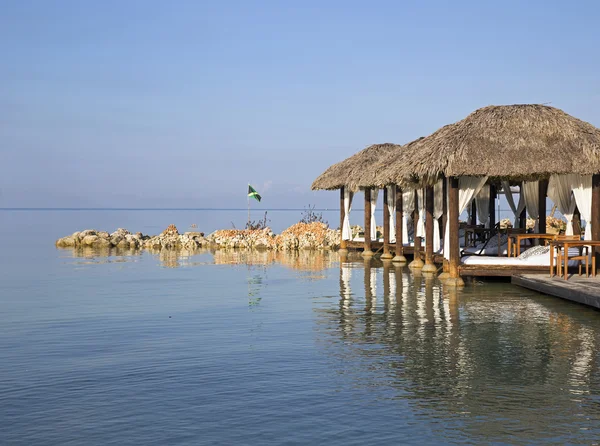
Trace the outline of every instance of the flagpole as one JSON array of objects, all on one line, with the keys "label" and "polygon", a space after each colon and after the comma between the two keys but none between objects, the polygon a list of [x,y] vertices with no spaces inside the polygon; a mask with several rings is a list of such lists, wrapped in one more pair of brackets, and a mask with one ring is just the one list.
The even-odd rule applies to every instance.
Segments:
[{"label": "flagpole", "polygon": [[[249,193],[247,193],[248,212],[248,221],[247,228],[249,228],[250,222],[250,199]],[[248,181],[248,191],[249,191],[250,184]]]}]

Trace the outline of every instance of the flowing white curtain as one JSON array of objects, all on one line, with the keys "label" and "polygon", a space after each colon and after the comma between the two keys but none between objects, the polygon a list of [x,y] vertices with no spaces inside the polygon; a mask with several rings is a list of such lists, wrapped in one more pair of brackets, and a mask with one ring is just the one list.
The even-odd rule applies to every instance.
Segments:
[{"label": "flowing white curtain", "polygon": [[565,217],[567,221],[566,235],[573,235],[573,216],[576,205],[576,201],[572,191],[572,180],[570,175],[552,175],[549,180],[548,187],[548,196],[557,206],[559,210]]},{"label": "flowing white curtain", "polygon": [[433,215],[434,219],[433,236],[433,248],[434,252],[438,252],[440,250],[441,246],[440,217],[441,218],[443,214],[443,204],[444,200],[443,193],[443,180],[439,180],[434,187],[434,206]]},{"label": "flowing white curtain", "polygon": [[342,233],[342,240],[351,240],[352,236],[351,228],[349,218],[353,196],[353,192],[346,187],[344,189],[344,215]]},{"label": "flowing white curtain", "polygon": [[394,243],[396,239],[395,224],[396,197],[396,186],[387,186],[387,205],[390,217],[389,220],[389,237],[390,243]]},{"label": "flowing white curtain", "polygon": [[378,188],[371,188],[371,196],[370,200],[371,204],[371,223],[370,236],[372,241],[377,241],[377,236],[376,219],[375,215],[377,199],[378,198],[379,190]]},{"label": "flowing white curtain", "polygon": [[408,228],[408,222],[411,217],[414,210],[415,200],[415,190],[410,190],[403,193],[403,208],[402,225],[403,231],[402,238],[403,236],[402,243],[408,245],[409,241]]},{"label": "flowing white curtain", "polygon": [[425,196],[424,189],[417,189],[418,204],[417,202],[418,208],[418,217],[417,226],[415,230],[415,237],[420,237],[425,238],[425,227],[424,223],[425,217],[425,202],[424,198]]},{"label": "flowing white curtain", "polygon": [[519,200],[518,205],[515,206],[513,195],[508,181],[502,181],[502,187],[504,191],[508,204],[512,211],[515,217],[514,220],[514,227],[518,227],[519,225],[520,216],[522,212],[525,207],[524,194],[519,192]]},{"label": "flowing white curtain", "polygon": [[489,184],[485,184],[478,193],[475,198],[477,210],[477,216],[480,223],[484,224],[485,228],[489,228],[489,216],[490,194],[490,188]]},{"label": "flowing white curtain", "polygon": [[[527,211],[527,215],[535,221],[534,233],[539,233],[539,185],[538,181],[531,181],[529,182],[523,182],[521,187],[521,191],[524,198]],[[543,228],[543,232],[545,233],[545,228]]]},{"label": "flowing white curtain", "polygon": [[[458,215],[462,214],[475,195],[476,196],[487,180],[488,177],[471,177],[467,176],[459,178],[458,208]],[[444,258],[449,260],[450,256],[450,251],[449,247],[450,241],[450,235],[449,231],[450,219],[448,218],[445,230],[444,247]],[[449,194],[449,187],[448,192]]]},{"label": "flowing white curtain", "polygon": [[585,176],[574,174],[569,175],[574,196],[580,213],[582,218],[586,223],[584,240],[591,240],[592,238],[591,216],[592,206],[592,176],[590,175]]}]

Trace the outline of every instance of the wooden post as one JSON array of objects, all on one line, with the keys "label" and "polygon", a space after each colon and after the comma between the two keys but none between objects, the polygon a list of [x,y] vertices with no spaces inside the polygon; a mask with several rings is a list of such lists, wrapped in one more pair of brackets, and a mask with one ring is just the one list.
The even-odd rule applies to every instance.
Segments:
[{"label": "wooden post", "polygon": [[489,228],[493,230],[496,224],[496,207],[495,205],[497,194],[496,186],[492,184],[491,186],[490,184],[490,190],[489,213]]},{"label": "wooden post", "polygon": [[[600,240],[600,174],[596,174],[592,176],[592,203],[591,222],[592,240]],[[596,268],[600,267],[600,253],[596,252]]]},{"label": "wooden post", "polygon": [[459,245],[459,205],[458,201],[459,191],[458,178],[454,177],[450,177],[449,180],[448,194],[449,228],[450,233],[449,254],[449,279],[444,283],[449,286],[464,286],[464,281],[460,278],[459,269],[460,260]]},{"label": "wooden post", "polygon": [[372,256],[373,254],[371,247],[371,238],[370,234],[371,228],[371,188],[365,188],[364,191],[365,202],[364,207],[364,247],[363,256]]},{"label": "wooden post", "polygon": [[523,210],[520,215],[519,220],[519,228],[524,229],[526,229],[527,221],[527,214],[526,209],[523,209]]},{"label": "wooden post", "polygon": [[347,241],[343,239],[343,230],[345,214],[345,202],[344,198],[345,192],[345,188],[341,186],[340,193],[340,250],[347,250]]},{"label": "wooden post", "polygon": [[547,214],[546,200],[548,185],[548,179],[544,180],[539,180],[538,185],[538,201],[539,199],[538,208],[539,215],[538,219],[539,225],[538,231],[542,234],[546,233],[546,212]]},{"label": "wooden post", "polygon": [[384,234],[383,254],[381,255],[381,259],[390,259],[393,257],[390,253],[390,214],[388,206],[388,188],[384,186],[383,191],[383,228]]},{"label": "wooden post", "polygon": [[409,268],[416,269],[421,269],[424,265],[423,261],[422,261],[420,252],[421,250],[421,238],[416,235],[417,231],[417,227],[419,218],[419,207],[418,194],[416,190],[413,190],[414,198],[415,208],[413,212],[413,232],[414,236],[413,251],[413,261],[409,264]]},{"label": "wooden post", "polygon": [[[448,221],[448,179],[445,177],[443,177],[443,208],[442,225],[441,236],[445,243],[446,226]],[[447,260],[444,255],[443,264],[443,272],[437,278],[441,280],[446,280],[449,276],[449,264]],[[443,245],[443,249],[445,250],[449,249],[448,246]]]},{"label": "wooden post", "polygon": [[426,237],[425,250],[425,264],[423,268],[423,272],[430,273],[428,272],[435,273],[437,269],[434,264],[433,257],[433,240],[434,238],[433,233],[434,215],[433,217],[434,209],[434,186],[427,186],[425,193],[426,220],[425,225]]},{"label": "wooden post", "polygon": [[395,256],[392,260],[399,263],[406,263],[406,259],[404,255],[403,242],[402,243],[403,235],[403,227],[402,223],[403,217],[403,199],[402,190],[400,186],[396,186],[396,243]]}]

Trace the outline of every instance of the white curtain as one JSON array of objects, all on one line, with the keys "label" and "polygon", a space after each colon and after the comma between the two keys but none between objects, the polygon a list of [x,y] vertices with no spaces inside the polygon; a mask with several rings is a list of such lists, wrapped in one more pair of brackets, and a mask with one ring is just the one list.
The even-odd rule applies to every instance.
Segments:
[{"label": "white curtain", "polygon": [[572,180],[570,175],[552,175],[549,180],[548,187],[548,197],[555,203],[559,210],[565,217],[567,221],[566,235],[573,235],[573,216],[576,205],[576,201],[572,191]]},{"label": "white curtain", "polygon": [[349,218],[353,196],[353,192],[346,187],[344,187],[344,215],[342,233],[342,240],[351,240],[352,236],[351,228]]},{"label": "white curtain", "polygon": [[377,236],[376,219],[375,215],[377,199],[378,198],[379,190],[378,188],[371,188],[371,196],[370,200],[371,204],[371,223],[370,236],[372,241],[377,241]]},{"label": "white curtain", "polygon": [[502,187],[505,193],[505,197],[506,197],[508,204],[512,211],[515,217],[514,220],[514,226],[515,228],[519,226],[520,215],[525,207],[524,194],[522,193],[519,194],[519,200],[518,205],[515,206],[513,195],[508,181],[502,181]]},{"label": "white curtain", "polygon": [[[539,232],[539,185],[538,181],[532,181],[528,182],[523,182],[522,184],[521,191],[524,198],[527,211],[527,215],[535,221],[535,225],[534,232],[537,233]],[[543,233],[545,233],[545,228],[543,228]]]},{"label": "white curtain", "polygon": [[424,223],[425,217],[425,202],[424,198],[425,196],[424,189],[417,189],[418,204],[417,202],[418,208],[418,217],[417,226],[415,229],[415,237],[420,237],[425,238],[425,227]]},{"label": "white curtain", "polygon": [[574,196],[580,213],[582,218],[586,223],[584,239],[587,240],[592,240],[591,214],[592,208],[592,176],[590,175],[585,176],[574,174],[569,175]]},{"label": "white curtain", "polygon": [[[460,177],[459,180],[458,215],[462,214],[475,195],[476,196],[487,180],[488,177]],[[450,235],[449,230],[450,220],[448,217],[445,231],[444,246],[444,258],[449,260],[450,256],[450,251],[449,247],[450,241]],[[448,194],[450,189],[448,188]]]},{"label": "white curtain", "polygon": [[389,222],[390,227],[389,228],[389,237],[390,243],[394,243],[396,239],[395,224],[396,197],[396,186],[387,186],[387,197],[388,201],[386,205],[387,205],[390,217]]},{"label": "white curtain", "polygon": [[407,246],[409,242],[408,229],[408,222],[411,217],[412,219],[412,212],[414,211],[415,199],[415,190],[410,190],[403,193],[403,209],[402,224],[403,232],[402,237],[402,243]]},{"label": "white curtain", "polygon": [[477,210],[477,216],[480,223],[484,224],[485,228],[489,228],[489,216],[490,194],[490,188],[489,184],[485,184],[475,198]]},{"label": "white curtain", "polygon": [[433,212],[434,222],[433,234],[434,232],[433,243],[433,248],[434,252],[438,252],[440,250],[441,246],[440,217],[441,218],[443,214],[443,205],[444,201],[443,192],[443,180],[439,180],[434,187],[434,208]]}]

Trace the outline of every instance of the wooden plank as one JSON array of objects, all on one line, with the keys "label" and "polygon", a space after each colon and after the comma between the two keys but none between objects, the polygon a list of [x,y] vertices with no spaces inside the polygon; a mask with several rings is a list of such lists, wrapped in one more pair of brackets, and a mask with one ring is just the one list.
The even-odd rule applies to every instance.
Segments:
[{"label": "wooden plank", "polygon": [[547,275],[543,276],[524,274],[518,274],[511,277],[511,283],[534,291],[568,300],[589,306],[600,309],[600,278],[588,278],[576,276],[572,277],[567,281],[556,276],[552,278]]},{"label": "wooden plank", "polygon": [[459,270],[461,276],[495,277],[499,276],[508,277],[517,274],[523,274],[527,273],[532,274],[548,274],[548,266],[527,266],[505,265],[460,265]]}]

